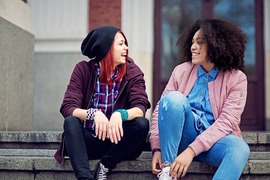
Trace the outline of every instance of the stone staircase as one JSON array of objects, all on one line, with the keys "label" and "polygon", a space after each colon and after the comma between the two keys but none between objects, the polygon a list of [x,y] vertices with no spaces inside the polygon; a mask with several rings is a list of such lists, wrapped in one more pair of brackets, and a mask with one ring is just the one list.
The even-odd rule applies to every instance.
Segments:
[{"label": "stone staircase", "polygon": [[[4,131],[0,132],[0,180],[7,180],[72,180],[76,179],[73,172],[70,162],[67,157],[64,166],[59,165],[54,159],[53,156],[60,142],[61,132],[28,132],[24,131],[18,132]],[[270,132],[244,132],[243,137],[249,145],[251,150],[251,155],[241,177],[242,180],[270,179]],[[138,159],[133,161],[124,161],[118,164],[117,168],[113,170],[108,179],[117,180],[131,180],[135,179],[146,180],[157,180],[156,175],[151,174],[151,152],[146,149]],[[198,179],[203,180],[210,179],[215,171],[215,168],[199,162],[192,162],[185,179],[192,180]],[[98,160],[94,161],[90,161],[90,167],[93,170]]]}]

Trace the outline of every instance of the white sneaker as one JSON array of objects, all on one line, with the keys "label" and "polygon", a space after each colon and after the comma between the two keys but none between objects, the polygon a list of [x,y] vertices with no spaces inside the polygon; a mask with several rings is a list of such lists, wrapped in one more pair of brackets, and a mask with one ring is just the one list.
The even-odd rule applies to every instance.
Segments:
[{"label": "white sneaker", "polygon": [[162,171],[156,176],[160,179],[158,180],[172,180],[172,178],[169,173],[170,173],[169,170],[170,172],[170,167],[169,166],[162,169]]}]

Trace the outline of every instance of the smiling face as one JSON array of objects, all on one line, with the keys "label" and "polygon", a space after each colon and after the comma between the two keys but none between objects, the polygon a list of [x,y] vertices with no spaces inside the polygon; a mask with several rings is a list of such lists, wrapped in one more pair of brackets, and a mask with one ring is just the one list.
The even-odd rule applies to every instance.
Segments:
[{"label": "smiling face", "polygon": [[113,49],[114,51],[113,50],[113,55],[114,67],[115,67],[120,64],[124,64],[126,61],[128,52],[128,48],[125,43],[125,39],[123,35],[119,32],[117,32],[114,39]]},{"label": "smiling face", "polygon": [[207,72],[211,71],[214,67],[214,64],[208,59],[207,58],[207,45],[206,38],[202,36],[201,30],[198,30],[194,35],[193,37],[191,49],[192,57],[192,63],[195,64],[200,64],[206,72]]}]

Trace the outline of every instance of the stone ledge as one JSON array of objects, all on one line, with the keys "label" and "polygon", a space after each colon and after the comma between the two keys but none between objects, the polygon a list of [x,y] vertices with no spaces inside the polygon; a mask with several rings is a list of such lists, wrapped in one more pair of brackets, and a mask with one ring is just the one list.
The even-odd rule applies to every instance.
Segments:
[{"label": "stone ledge", "polygon": [[[69,160],[67,157],[64,166],[62,166],[56,162],[56,161],[51,155],[45,156],[7,156],[3,155],[3,150],[0,156],[0,170],[23,171],[68,171],[66,172],[73,171]],[[138,159],[131,161],[124,161],[118,164],[118,166],[112,171],[117,172],[147,172],[151,173],[151,154],[148,152],[144,152]],[[268,157],[266,160],[250,159],[249,160],[242,174],[268,174],[270,178],[270,161]],[[189,173],[193,173],[210,174],[214,173],[216,168],[213,167],[200,162],[194,161],[191,165],[188,171]],[[95,166],[97,164],[98,160],[93,160],[89,163],[92,170]],[[251,156],[255,157],[255,153]]]},{"label": "stone ledge", "polygon": [[270,144],[270,132],[245,132],[241,133],[243,134],[243,139],[249,144]]},{"label": "stone ledge", "polygon": [[[39,171],[34,172],[24,171],[25,172],[11,171],[0,171],[0,177],[4,180],[10,180],[14,179],[15,176],[17,180],[76,180],[76,179],[73,172],[65,172],[47,171],[37,172]],[[136,173],[128,172],[130,173],[120,172],[112,172],[109,176],[109,180],[158,180],[157,176],[151,173],[147,172]],[[207,180],[212,179],[213,174],[195,174],[187,173],[184,179],[187,180]],[[243,174],[240,179],[241,180],[269,180],[269,175],[247,175]]]},{"label": "stone ledge", "polygon": [[[61,133],[63,132],[57,131],[41,131],[43,132],[35,131],[0,131],[0,148],[5,149],[58,149],[61,138]],[[251,150],[252,151],[256,151],[261,152],[265,151],[270,152],[270,132],[243,132],[243,136],[244,140],[248,143]],[[148,143],[144,150],[149,151],[150,151],[150,144]]]},{"label": "stone ledge", "polygon": [[[53,156],[59,144],[61,136],[61,132],[56,131],[50,132],[15,131],[13,132],[0,132],[0,177],[7,179],[13,179],[10,177],[18,176],[17,180],[22,179],[50,179],[64,180],[75,179],[74,174],[69,160],[67,157],[64,166],[59,165],[55,160]],[[247,164],[241,177],[242,180],[247,179],[270,179],[270,162],[269,149],[270,145],[269,141],[270,137],[270,132],[244,132],[243,137],[251,148],[251,153]],[[144,151],[140,157],[136,160],[130,161],[123,161],[113,170],[110,176],[110,179],[126,179],[155,180],[158,178],[151,173],[151,151]],[[185,179],[211,179],[216,168],[199,162],[193,161],[189,169]],[[93,170],[98,160],[90,161],[90,166]],[[7,148],[9,146],[12,148]]]},{"label": "stone ledge", "polygon": [[[0,131],[0,149],[55,149],[53,150],[58,149],[61,138],[61,133],[63,132],[57,131],[40,131],[42,132],[36,131]],[[243,132],[243,136],[244,140],[248,143],[251,151],[256,151],[261,152],[266,151],[270,152],[270,132]],[[150,144],[148,143],[144,150],[146,151],[150,151]]]},{"label": "stone ledge", "polygon": [[33,142],[42,143],[59,143],[61,139],[61,133],[63,132],[55,131],[47,131],[43,132],[35,131],[0,131],[0,142],[23,142],[28,143],[30,142],[35,143]]},{"label": "stone ledge", "polygon": [[[57,150],[45,149],[0,149],[0,156],[10,157],[8,156],[17,157],[53,157],[56,151]],[[270,155],[269,157],[270,152],[251,152],[250,155],[249,160],[270,160]],[[151,159],[152,157],[151,152],[149,151],[143,151],[139,158],[140,159]],[[68,160],[68,157],[67,158]]]},{"label": "stone ledge", "polygon": [[[3,142],[30,142],[45,143],[43,142],[52,143],[50,142],[55,143],[60,142],[61,138],[61,131],[0,131],[0,141]],[[270,144],[270,132],[243,132],[243,139],[249,144]]]}]

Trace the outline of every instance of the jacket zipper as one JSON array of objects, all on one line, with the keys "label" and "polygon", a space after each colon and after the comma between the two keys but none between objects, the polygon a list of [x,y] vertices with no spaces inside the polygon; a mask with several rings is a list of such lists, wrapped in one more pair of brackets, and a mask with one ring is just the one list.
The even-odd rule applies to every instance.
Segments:
[{"label": "jacket zipper", "polygon": [[[125,83],[119,92],[119,93],[114,103],[115,104],[119,98],[124,89],[128,82],[127,80]],[[112,112],[114,112],[114,107],[113,105]]]}]

